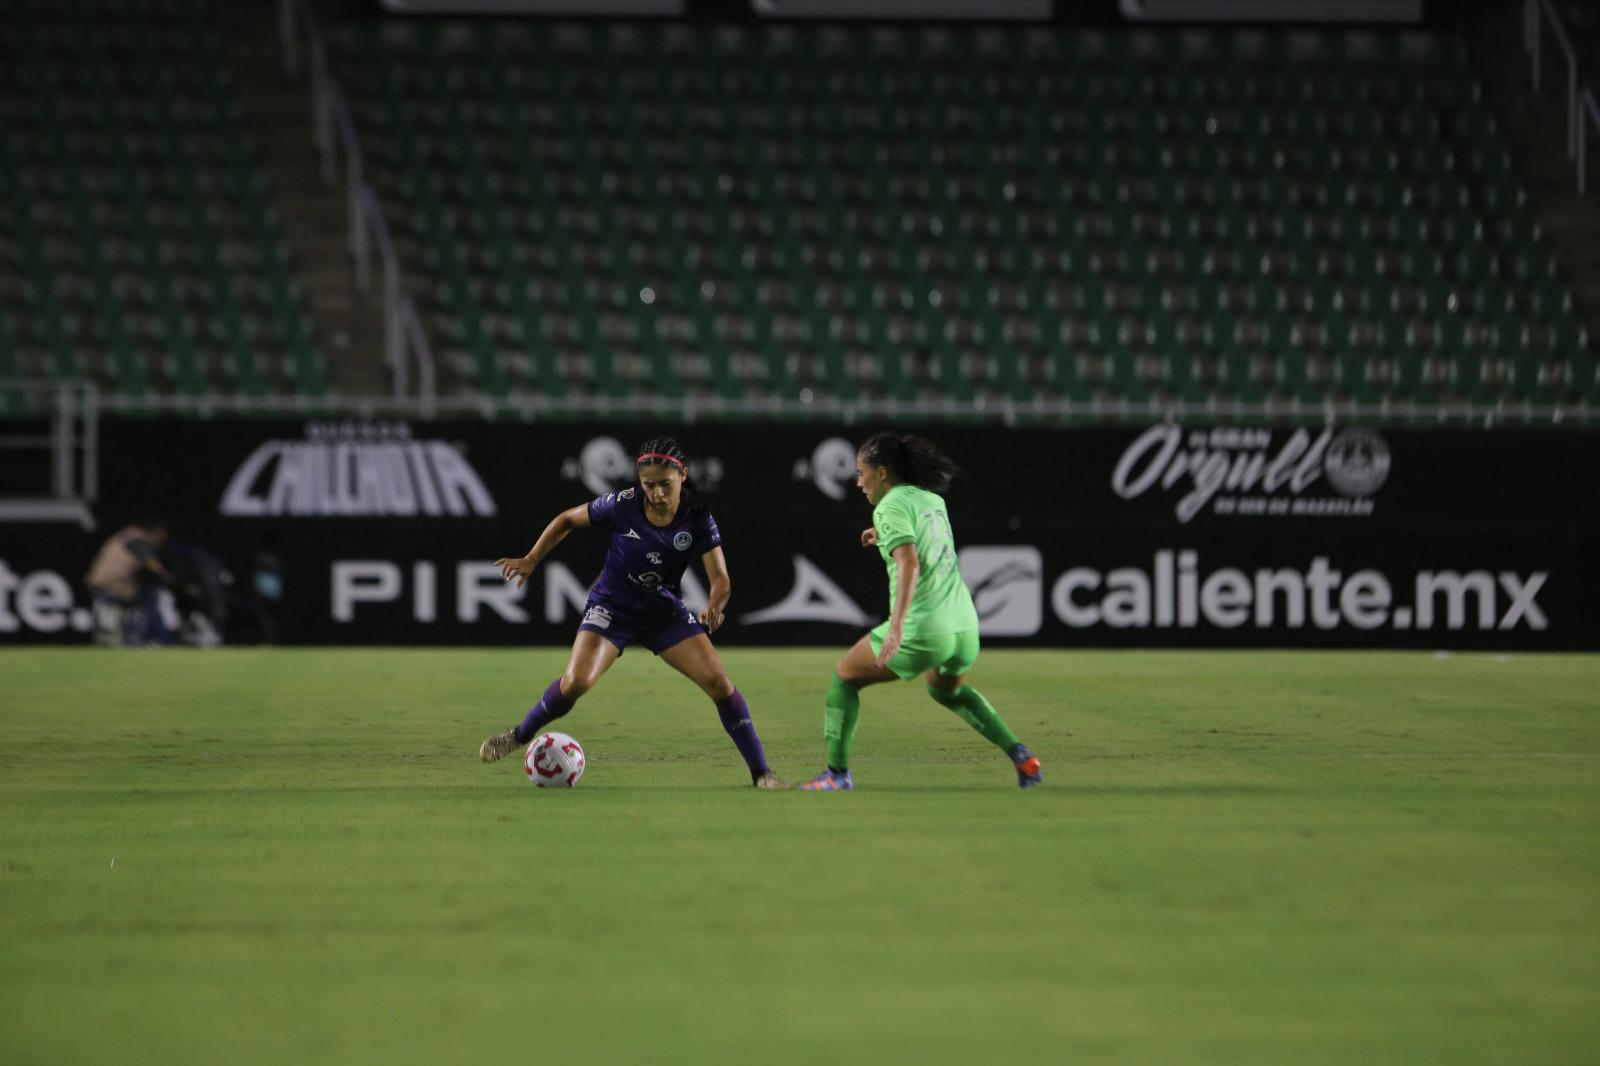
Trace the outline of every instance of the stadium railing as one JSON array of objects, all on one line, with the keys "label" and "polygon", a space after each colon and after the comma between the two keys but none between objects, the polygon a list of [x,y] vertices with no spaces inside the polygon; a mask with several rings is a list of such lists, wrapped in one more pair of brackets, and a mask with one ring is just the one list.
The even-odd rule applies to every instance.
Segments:
[{"label": "stadium railing", "polygon": [[98,495],[98,420],[101,407],[95,384],[84,381],[0,378],[0,393],[43,395],[50,411],[49,417],[16,422],[0,419],[0,450],[39,453],[48,466],[48,475],[38,482],[49,490],[42,494],[0,495],[0,523],[30,521],[75,521],[87,530],[95,526],[91,508]]},{"label": "stadium railing", "polygon": [[1577,55],[1565,24],[1550,0],[1524,0],[1525,51],[1530,56],[1532,83],[1535,90],[1541,88],[1543,39],[1547,32],[1561,49],[1567,62],[1566,117],[1567,153],[1569,160],[1575,160],[1577,165],[1577,188],[1581,196],[1585,191],[1581,144],[1584,135],[1581,110],[1583,94],[1593,95],[1587,87],[1580,87],[1578,77],[1579,67]]},{"label": "stadium railing", "polygon": [[312,400],[293,394],[189,397],[169,395],[102,396],[100,410],[141,414],[248,415],[321,413],[369,418],[487,417],[529,421],[650,417],[692,424],[703,420],[804,422],[927,421],[1008,426],[1109,424],[1156,421],[1229,420],[1255,424],[1327,425],[1353,423],[1415,427],[1591,426],[1600,420],[1600,410],[1586,404],[1369,402],[1330,399],[1311,403],[1288,400],[1246,401],[1126,400],[1116,399],[1016,401],[902,400],[887,397],[829,398],[812,403],[786,398],[677,397],[644,395],[551,397],[531,394],[492,395],[481,394],[432,396],[338,395]]},{"label": "stadium railing", "polygon": [[320,155],[322,177],[328,185],[337,181],[341,162],[345,176],[349,242],[358,290],[365,294],[372,290],[372,255],[375,250],[383,271],[384,359],[390,373],[394,398],[410,396],[412,362],[416,365],[416,397],[420,410],[430,413],[436,396],[436,370],[432,351],[410,296],[405,292],[400,267],[378,199],[365,179],[360,142],[342,90],[329,68],[325,39],[308,0],[279,0],[278,24],[286,74],[299,77],[301,42],[307,48],[312,106],[312,135]]},{"label": "stadium railing", "polygon": [[[1582,112],[1579,117],[1578,150],[1577,164],[1578,172],[1578,191],[1580,195],[1586,194],[1586,148],[1588,136],[1588,125],[1593,124],[1597,136],[1600,136],[1600,106],[1592,88],[1586,87],[1582,94]],[[1587,124],[1582,120],[1588,118]]]}]

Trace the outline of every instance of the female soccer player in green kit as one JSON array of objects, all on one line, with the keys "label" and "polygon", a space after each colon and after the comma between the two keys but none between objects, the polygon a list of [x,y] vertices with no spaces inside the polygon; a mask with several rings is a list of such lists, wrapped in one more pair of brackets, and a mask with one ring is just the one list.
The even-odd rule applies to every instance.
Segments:
[{"label": "female soccer player in green kit", "polygon": [[978,614],[960,573],[946,505],[940,493],[958,469],[934,444],[917,436],[879,432],[863,444],[857,455],[858,486],[873,506],[873,526],[861,533],[862,546],[876,546],[888,568],[891,602],[889,619],[861,638],[840,661],[826,699],[825,736],[828,742],[828,769],[800,787],[812,791],[852,790],[849,759],[860,707],[859,690],[868,685],[925,675],[930,697],[951,710],[1010,757],[1023,789],[1041,783],[1040,762],[1017,738],[981,693],[963,682],[979,654]]}]

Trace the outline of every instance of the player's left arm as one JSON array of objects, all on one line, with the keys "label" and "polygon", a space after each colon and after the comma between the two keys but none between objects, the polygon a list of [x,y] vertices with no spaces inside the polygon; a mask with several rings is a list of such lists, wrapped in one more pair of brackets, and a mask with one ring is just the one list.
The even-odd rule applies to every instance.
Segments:
[{"label": "player's left arm", "polygon": [[709,582],[708,606],[698,616],[710,632],[714,632],[723,624],[725,608],[731,595],[731,580],[721,545],[712,548],[701,557]]},{"label": "player's left arm", "polygon": [[920,564],[914,543],[908,542],[897,546],[890,552],[897,566],[896,581],[895,607],[889,622],[889,628],[874,663],[881,667],[886,666],[898,651],[904,639],[904,626],[920,574]]}]

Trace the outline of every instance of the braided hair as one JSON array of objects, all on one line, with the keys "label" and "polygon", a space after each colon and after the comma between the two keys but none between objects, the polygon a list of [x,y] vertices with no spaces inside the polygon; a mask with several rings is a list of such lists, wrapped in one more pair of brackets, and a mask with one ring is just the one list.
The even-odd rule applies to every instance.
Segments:
[{"label": "braided hair", "polygon": [[936,445],[920,436],[882,431],[869,438],[858,450],[865,465],[886,467],[895,481],[938,492],[943,492],[960,469]]},{"label": "braided hair", "polygon": [[664,465],[677,467],[683,476],[682,489],[682,506],[692,509],[701,506],[698,490],[688,472],[686,456],[678,442],[670,436],[660,436],[647,439],[636,451],[636,470],[645,465]]}]

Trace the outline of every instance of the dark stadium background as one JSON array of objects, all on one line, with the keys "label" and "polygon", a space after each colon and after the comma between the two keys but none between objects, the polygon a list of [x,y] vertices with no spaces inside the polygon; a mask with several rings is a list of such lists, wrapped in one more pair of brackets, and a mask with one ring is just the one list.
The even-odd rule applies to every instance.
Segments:
[{"label": "dark stadium background", "polygon": [[[1600,1041],[1600,381],[1599,4],[1587,0],[9,0],[0,4],[0,1066],[517,1063],[969,1066],[996,1061],[1174,1066],[1593,1066]],[[674,435],[723,532],[733,596],[713,650],[739,700],[633,649],[560,719],[545,718],[606,541],[577,530],[515,590],[494,560],[526,551],[554,514],[629,483],[641,441]],[[865,688],[851,751],[824,738],[849,698],[839,659],[888,608],[883,559],[858,543],[871,511],[853,483],[857,446],[882,428],[928,435],[963,468],[946,500],[983,638],[959,696],[933,698],[923,680]],[[587,757],[576,789],[535,788],[504,729],[567,732]],[[814,781],[828,761],[849,762],[848,793],[750,786]],[[757,728],[774,781],[740,756]]]},{"label": "dark stadium background", "polygon": [[[722,635],[728,643],[840,643],[882,606],[874,560],[850,546],[867,513],[848,482],[848,448],[884,425],[938,438],[967,470],[950,495],[959,537],[984,558],[987,637],[1018,644],[1595,648],[1597,317],[1596,213],[1586,163],[1600,123],[1589,87],[1599,53],[1593,7],[1577,3],[865,3],[717,0],[512,4],[32,0],[3,14],[0,235],[0,640],[86,643],[95,627],[82,573],[101,541],[137,517],[160,519],[235,591],[249,587],[266,551],[282,572],[274,640],[319,643],[565,643],[574,609],[459,592],[492,557],[526,548],[553,513],[627,477],[627,466],[582,470],[584,450],[679,434],[727,534],[739,616],[790,605]],[[1317,562],[1343,575],[1379,573],[1391,592],[1291,623],[1288,598],[1258,618],[1256,576]],[[493,504],[430,514],[414,468],[388,496],[385,441],[456,448]],[[1173,425],[1182,448],[1136,497],[1114,491],[1118,461],[1159,425]],[[1192,559],[1215,609],[1156,608],[1159,557]],[[253,492],[283,477],[317,480],[294,503],[230,509],[227,490],[260,448]],[[1113,571],[1144,570],[1149,603],[1111,625],[1094,613]],[[566,599],[597,570],[598,545],[564,546]],[[216,627],[229,641],[262,639],[223,607]],[[1506,613],[1519,587],[1534,610]]]}]

